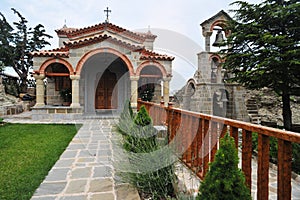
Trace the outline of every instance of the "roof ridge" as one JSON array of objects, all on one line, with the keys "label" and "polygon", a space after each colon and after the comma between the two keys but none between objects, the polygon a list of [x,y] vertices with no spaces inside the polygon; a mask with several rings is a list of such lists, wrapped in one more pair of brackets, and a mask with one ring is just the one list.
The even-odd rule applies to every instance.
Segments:
[{"label": "roof ridge", "polygon": [[110,42],[117,44],[122,44],[123,47],[136,51],[144,48],[144,46],[131,44],[131,43],[123,41],[109,35],[105,34],[104,35],[100,34],[99,35],[91,37],[81,39],[70,41],[65,41],[64,44],[67,47],[75,47],[73,48],[84,46],[87,44],[88,44],[100,41],[107,40]]},{"label": "roof ridge", "polygon": [[111,23],[103,22],[105,23],[101,23],[85,27],[81,28],[69,28],[66,30],[64,30],[64,28],[56,30],[55,30],[57,34],[66,34],[68,38],[70,38],[85,34],[86,33],[92,32],[96,30],[101,30],[110,29],[116,31],[117,33],[121,33],[124,35],[132,38],[139,41],[139,42],[143,42],[150,36],[146,36],[129,30],[121,27],[117,25]]}]

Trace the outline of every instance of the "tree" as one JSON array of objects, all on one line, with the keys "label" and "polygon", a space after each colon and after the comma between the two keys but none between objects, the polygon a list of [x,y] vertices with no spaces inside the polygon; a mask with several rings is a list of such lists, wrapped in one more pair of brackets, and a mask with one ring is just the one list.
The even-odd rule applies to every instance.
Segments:
[{"label": "tree", "polygon": [[4,15],[0,12],[0,49],[0,61],[2,61],[6,67],[11,66],[20,78],[20,92],[26,92],[27,88],[27,78],[29,71],[33,64],[32,59],[31,52],[36,51],[41,49],[47,45],[51,44],[45,40],[53,37],[45,33],[44,25],[39,24],[33,28],[28,28],[27,24],[28,22],[16,9],[12,8],[12,11],[19,17],[19,22],[13,22],[14,27],[9,24],[6,19]]},{"label": "tree", "polygon": [[235,11],[234,20],[228,22],[227,28],[231,33],[225,42],[228,48],[221,51],[225,56],[224,68],[235,75],[231,80],[240,83],[250,89],[259,89],[265,87],[270,88],[282,97],[283,107],[283,112],[284,128],[288,130],[292,129],[292,114],[290,106],[290,95],[300,95],[300,42],[300,4],[299,0],[266,0],[258,4],[252,4],[241,1],[234,2],[233,4],[239,6]]},{"label": "tree", "polygon": [[196,199],[199,200],[239,200],[237,199],[250,200],[251,198],[250,190],[245,184],[245,178],[242,172],[238,167],[238,163],[239,161],[237,149],[235,148],[234,139],[227,134],[224,138],[221,139],[220,147],[215,156],[215,160],[210,164],[210,168],[200,186],[199,190],[199,194]]}]

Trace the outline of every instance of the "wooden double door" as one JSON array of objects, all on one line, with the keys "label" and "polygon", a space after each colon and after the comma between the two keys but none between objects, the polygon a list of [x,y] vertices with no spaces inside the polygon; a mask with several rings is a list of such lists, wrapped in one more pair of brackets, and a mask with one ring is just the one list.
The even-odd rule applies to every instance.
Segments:
[{"label": "wooden double door", "polygon": [[116,109],[118,101],[117,100],[118,97],[117,92],[118,92],[117,87],[117,78],[116,74],[112,72],[108,69],[106,69],[103,74],[98,83],[95,96],[95,108],[98,109]]}]

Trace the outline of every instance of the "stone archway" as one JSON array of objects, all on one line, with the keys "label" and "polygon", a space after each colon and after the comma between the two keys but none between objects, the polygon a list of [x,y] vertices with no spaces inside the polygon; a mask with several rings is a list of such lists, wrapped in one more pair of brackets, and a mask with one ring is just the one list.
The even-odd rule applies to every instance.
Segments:
[{"label": "stone archway", "polygon": [[190,104],[192,104],[192,97],[195,93],[196,89],[195,82],[192,80],[190,80],[186,86],[185,91],[185,93],[183,97],[183,108],[186,110],[192,110],[191,108],[195,106]]},{"label": "stone archway", "polygon": [[69,68],[63,64],[58,62],[56,63],[52,63],[46,67],[43,71],[46,79],[46,86],[45,90],[46,98],[46,104],[48,105],[52,105],[56,106],[61,105],[66,106],[70,106],[70,105],[72,101],[72,82],[70,78],[70,73],[71,73]]},{"label": "stone archway", "polygon": [[80,94],[80,104],[83,105],[85,113],[100,113],[105,112],[112,109],[115,110],[121,110],[126,99],[130,99],[130,73],[129,68],[124,60],[120,57],[114,54],[106,52],[99,52],[101,53],[94,54],[85,61],[80,72],[79,92]]},{"label": "stone archway", "polygon": [[160,69],[156,66],[152,65],[147,66],[143,67],[139,73],[140,78],[138,82],[138,97],[145,101],[150,101],[158,103],[161,101],[162,91],[162,85],[161,83],[163,79],[163,74]]}]

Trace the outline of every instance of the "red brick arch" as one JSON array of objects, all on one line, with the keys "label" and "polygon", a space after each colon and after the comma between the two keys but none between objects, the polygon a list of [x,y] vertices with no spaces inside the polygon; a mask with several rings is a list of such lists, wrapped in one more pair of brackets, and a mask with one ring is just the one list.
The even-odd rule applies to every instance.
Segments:
[{"label": "red brick arch", "polygon": [[220,55],[216,54],[212,54],[211,56],[210,54],[209,61],[212,61],[215,57],[219,62],[220,63],[224,62],[224,61],[221,57]]},{"label": "red brick arch", "polygon": [[73,76],[74,72],[72,65],[67,61],[63,59],[59,58],[51,58],[47,60],[42,64],[37,72],[40,74],[44,74],[47,67],[52,64],[55,63],[59,63],[64,65],[69,71],[71,76],[72,74]]},{"label": "red brick arch", "polygon": [[156,61],[146,61],[144,62],[138,66],[137,70],[136,71],[136,75],[139,76],[143,68],[147,66],[154,66],[158,68],[161,72],[164,78],[165,77],[168,75],[166,70],[164,66],[160,63]]},{"label": "red brick arch", "polygon": [[76,69],[76,74],[79,75],[80,75],[82,68],[83,67],[85,62],[94,55],[101,53],[110,53],[115,55],[122,59],[126,65],[128,69],[131,76],[134,75],[134,70],[131,61],[128,59],[129,58],[120,52],[114,49],[107,47],[103,48],[99,48],[92,50],[87,53],[81,58],[77,64]]},{"label": "red brick arch", "polygon": [[[210,27],[210,32],[213,32],[213,28],[216,26],[218,26],[222,28],[223,30],[225,28],[227,21],[225,20],[218,20],[214,22],[213,22]],[[225,35],[227,38],[230,33],[230,31],[225,31]]]}]

